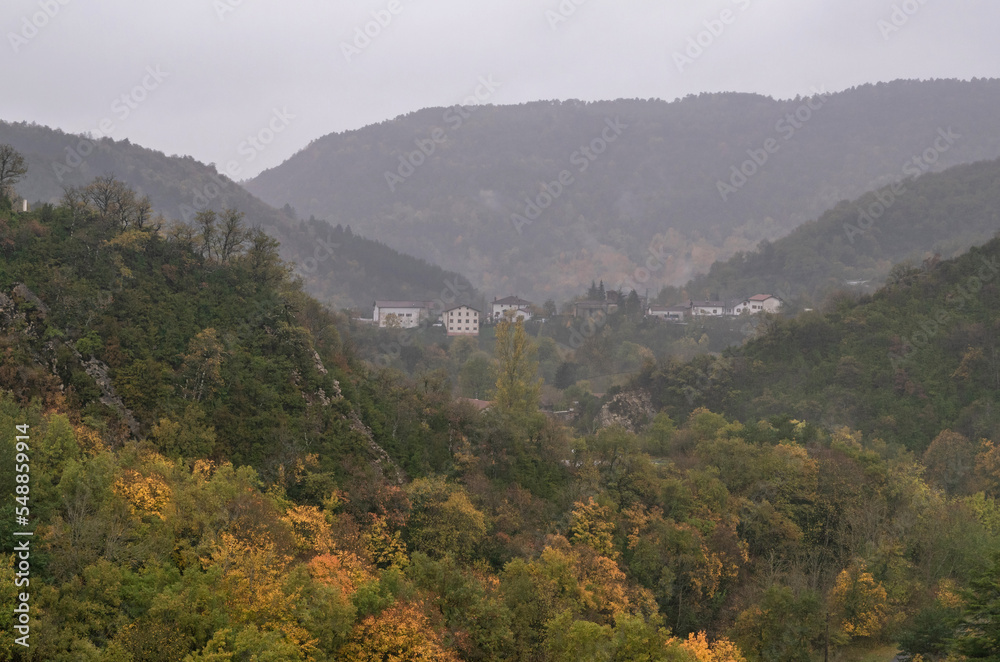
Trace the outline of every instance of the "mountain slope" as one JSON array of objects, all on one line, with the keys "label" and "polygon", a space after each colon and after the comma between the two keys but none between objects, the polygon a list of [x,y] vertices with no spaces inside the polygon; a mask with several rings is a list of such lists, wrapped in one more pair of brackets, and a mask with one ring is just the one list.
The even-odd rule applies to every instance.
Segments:
[{"label": "mountain slope", "polygon": [[988,240],[1000,229],[1000,160],[953,167],[942,173],[932,173],[869,193],[851,202],[843,201],[816,220],[802,225],[787,236],[773,242],[765,242],[755,251],[738,253],[727,261],[714,264],[708,274],[694,278],[685,288],[684,296],[674,291],[662,292],[664,298],[722,298],[740,296],[750,292],[780,292],[782,297],[805,304],[818,303],[834,291],[850,287],[848,283],[864,284],[871,290],[885,279],[893,265],[906,261],[918,263],[936,254],[945,258],[955,257],[973,245]]},{"label": "mountain slope", "polygon": [[292,264],[310,293],[333,307],[369,307],[374,298],[396,298],[435,299],[450,281],[471,292],[471,286],[466,279],[352,233],[347,239],[322,220],[297,221],[290,210],[280,211],[269,206],[214,169],[189,157],[169,156],[128,142],[106,138],[97,141],[36,125],[0,122],[0,144],[10,144],[25,156],[29,166],[29,175],[18,185],[18,194],[33,202],[59,202],[64,187],[85,186],[96,177],[110,173],[150,198],[155,211],[169,218],[191,222],[199,210],[236,208],[245,213],[248,224],[259,226],[281,242],[281,256]]},{"label": "mountain slope", "polygon": [[896,269],[888,286],[855,302],[844,296],[827,313],[809,312],[792,319],[767,319],[760,327],[760,337],[719,357],[703,356],[688,364],[672,362],[647,367],[627,390],[650,394],[655,405],[678,417],[700,405],[750,421],[781,414],[831,427],[846,425],[883,440],[921,451],[944,429],[952,429],[974,439],[1000,436],[1000,318],[1000,241],[999,237],[955,259],[926,265],[925,269]]},{"label": "mountain slope", "polygon": [[[246,188],[276,206],[289,203],[301,213],[322,216],[448,268],[472,275],[475,284],[493,291],[519,291],[533,298],[562,298],[593,278],[613,282],[635,276],[636,266],[648,267],[651,273],[640,272],[638,285],[651,288],[684,282],[716,260],[784,234],[838,202],[907,176],[908,172],[1000,157],[1000,118],[992,110],[1000,100],[1000,80],[905,82],[862,86],[832,95],[781,101],[749,94],[706,94],[677,101],[539,102],[516,106],[427,109],[375,125],[318,139],[291,159],[248,182]],[[953,140],[931,153],[940,131],[950,130]],[[743,167],[754,174],[744,183],[733,170]],[[928,158],[904,171],[906,161]],[[735,189],[720,191],[720,182]]]}]

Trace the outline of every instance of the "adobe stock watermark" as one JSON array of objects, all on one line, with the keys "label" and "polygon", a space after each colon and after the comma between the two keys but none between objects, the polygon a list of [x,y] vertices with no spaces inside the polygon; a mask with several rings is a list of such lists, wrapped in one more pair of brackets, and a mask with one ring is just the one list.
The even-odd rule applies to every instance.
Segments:
[{"label": "adobe stock watermark", "polygon": [[666,267],[667,261],[673,255],[666,250],[667,240],[665,236],[658,234],[653,237],[648,246],[644,264],[636,268],[631,275],[622,278],[616,289],[623,292],[635,290],[637,292],[650,281],[654,273],[658,272]]},{"label": "adobe stock watermark", "polygon": [[[736,23],[740,14],[728,8],[721,11],[717,17],[703,21],[704,29],[687,39],[687,45],[682,51],[673,51],[673,60],[679,72],[683,74],[686,67],[693,65],[709,49],[721,38],[728,28]],[[730,0],[735,5],[743,12],[750,8],[753,0]]]},{"label": "adobe stock watermark", "polygon": [[877,21],[876,25],[882,35],[884,41],[888,41],[893,35],[903,29],[910,21],[914,17],[918,14],[923,7],[927,4],[928,0],[905,0],[901,4],[892,4],[892,11],[887,18],[881,18]]},{"label": "adobe stock watermark", "polygon": [[[511,213],[510,220],[517,233],[522,234],[524,226],[532,224],[570,188],[578,181],[569,168],[562,170],[553,180],[542,184],[541,191],[533,199],[529,196],[525,198],[525,206],[522,213]],[[572,153],[569,158],[570,165],[575,167],[578,174],[582,174],[607,151],[610,145],[617,141],[628,127],[617,116],[614,120],[606,118],[604,127],[598,136]]]},{"label": "adobe stock watermark", "polygon": [[[213,173],[210,177],[214,181],[195,191],[190,205],[182,204],[179,209],[181,216],[185,222],[191,222],[198,213],[208,209],[212,200],[216,198],[240,176],[243,166],[252,162],[273,143],[280,134],[284,132],[296,117],[284,107],[280,109],[273,107],[271,116],[264,126],[255,133],[249,135],[237,145],[236,152],[243,157],[242,162],[234,159],[227,162],[221,173]],[[230,181],[223,179],[220,174],[226,175]]]},{"label": "adobe stock watermark", "polygon": [[371,20],[355,28],[353,39],[349,41],[340,41],[340,48],[345,60],[349,63],[368,49],[377,38],[392,24],[395,19],[403,11],[404,6],[401,0],[390,0],[384,8],[370,12]]},{"label": "adobe stock watermark", "polygon": [[[781,144],[777,138],[768,137],[760,147],[748,149],[746,153],[749,158],[741,164],[731,166],[729,181],[717,180],[717,190],[724,203],[731,196],[744,188],[750,180],[763,169],[773,156],[781,150]],[[816,112],[822,109],[831,95],[823,87],[813,88],[814,96],[807,99],[792,112],[788,113],[776,122],[774,130],[785,141],[789,141],[814,117]]]},{"label": "adobe stock watermark", "polygon": [[[843,227],[849,242],[853,244],[856,236],[870,231],[874,225],[896,202],[908,190],[902,181],[897,181],[886,187],[876,190],[874,194],[876,200],[866,207],[858,209],[859,216],[857,226],[846,222]],[[921,153],[909,159],[903,164],[902,171],[903,175],[915,178],[929,171],[940,160],[941,155],[949,151],[962,136],[954,132],[949,126],[947,129],[939,128],[933,144]]]},{"label": "adobe stock watermark", "polygon": [[463,100],[461,105],[452,106],[444,111],[442,120],[448,128],[434,127],[427,138],[416,138],[414,142],[417,150],[398,156],[398,164],[395,172],[386,170],[384,176],[391,193],[395,193],[398,187],[405,183],[448,138],[449,132],[459,130],[476,110],[478,104],[487,102],[497,90],[502,87],[502,83],[495,81],[492,75],[479,78],[477,86],[472,93]]},{"label": "adobe stock watermark", "polygon": [[235,12],[236,10],[244,5],[245,0],[213,0],[213,7],[219,20],[221,21],[225,21],[228,14]]},{"label": "adobe stock watermark", "polygon": [[579,8],[588,2],[588,0],[562,0],[555,10],[546,10],[545,17],[552,31],[557,30],[561,24],[566,23],[569,19],[575,15]]},{"label": "adobe stock watermark", "polygon": [[312,256],[303,259],[300,265],[302,272],[310,275],[316,273],[320,264],[333,257],[341,246],[338,242],[330,242],[329,238],[318,237],[309,237],[314,243],[314,252]]},{"label": "adobe stock watermark", "polygon": [[572,353],[579,349],[589,339],[594,337],[606,324],[608,320],[608,315],[604,310],[598,309],[593,314],[587,315],[578,323],[573,326],[570,331],[568,344],[556,342],[556,351],[561,361],[565,362],[571,357]]},{"label": "adobe stock watermark", "polygon": [[72,0],[40,0],[37,4],[40,10],[28,16],[22,16],[20,30],[16,32],[11,31],[6,34],[15,55],[41,32],[60,12]]},{"label": "adobe stock watermark", "polygon": [[52,167],[57,180],[62,184],[65,176],[84,164],[86,158],[96,149],[98,140],[110,136],[119,126],[116,122],[125,122],[163,83],[171,75],[162,70],[160,65],[146,67],[144,75],[138,83],[129,90],[114,99],[110,104],[111,116],[107,116],[98,122],[96,130],[89,132],[92,137],[82,138],[77,144],[66,147],[66,158],[61,162],[53,162]]},{"label": "adobe stock watermark", "polygon": [[898,369],[911,359],[914,351],[927,347],[931,341],[952,318],[953,313],[947,308],[949,304],[954,308],[960,310],[975,298],[984,285],[992,281],[1000,271],[1000,260],[995,257],[990,258],[982,257],[980,268],[976,275],[967,278],[953,289],[945,299],[946,303],[938,306],[929,317],[919,323],[919,330],[903,338],[899,353],[889,352],[888,356],[894,369]]}]

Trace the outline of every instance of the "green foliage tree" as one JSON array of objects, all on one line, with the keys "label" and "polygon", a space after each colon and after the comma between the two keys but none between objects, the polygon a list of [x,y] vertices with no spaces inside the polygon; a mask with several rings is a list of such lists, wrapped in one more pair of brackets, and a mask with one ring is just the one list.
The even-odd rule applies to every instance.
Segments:
[{"label": "green foliage tree", "polygon": [[537,410],[540,390],[540,385],[537,376],[537,364],[534,358],[534,349],[525,331],[523,321],[519,319],[513,323],[509,317],[502,320],[496,327],[495,368],[496,379],[494,397],[495,405],[500,411],[513,414],[530,414]]},{"label": "green foliage tree", "polygon": [[1000,659],[1000,554],[994,556],[988,569],[970,583],[965,609],[954,640],[954,650],[971,660],[995,662]]}]

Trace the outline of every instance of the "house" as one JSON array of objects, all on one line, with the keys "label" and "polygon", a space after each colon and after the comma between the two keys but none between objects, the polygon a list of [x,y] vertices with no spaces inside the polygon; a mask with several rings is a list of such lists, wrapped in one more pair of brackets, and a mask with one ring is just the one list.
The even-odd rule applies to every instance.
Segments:
[{"label": "house", "polygon": [[375,300],[373,318],[375,323],[382,328],[389,326],[397,326],[401,328],[416,328],[422,320],[426,318],[433,302],[425,301],[393,301]]},{"label": "house", "polygon": [[652,305],[647,308],[647,317],[674,322],[684,322],[691,314],[691,306],[662,306]]},{"label": "house", "polygon": [[532,304],[530,301],[524,300],[516,296],[510,296],[500,299],[494,298],[492,305],[492,319],[498,321],[502,319],[506,311],[511,310],[517,311],[515,317],[526,321],[531,319],[531,313],[527,310]]},{"label": "house", "polygon": [[463,304],[447,310],[442,313],[441,319],[446,329],[448,336],[479,336],[480,316],[479,311]]},{"label": "house", "polygon": [[725,301],[691,301],[691,314],[694,316],[723,316],[727,314],[727,310],[731,310]]},{"label": "house", "polygon": [[751,314],[756,314],[762,312],[775,313],[781,308],[782,304],[781,300],[773,295],[765,294],[759,294],[751,297],[745,302],[748,307],[747,311]]}]

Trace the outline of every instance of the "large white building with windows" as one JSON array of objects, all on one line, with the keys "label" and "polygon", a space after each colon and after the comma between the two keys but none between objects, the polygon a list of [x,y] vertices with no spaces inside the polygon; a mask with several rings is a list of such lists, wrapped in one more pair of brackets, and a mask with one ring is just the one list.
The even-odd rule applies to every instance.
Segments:
[{"label": "large white building with windows", "polygon": [[414,328],[420,325],[421,321],[427,318],[433,302],[423,301],[385,301],[375,300],[373,318],[376,325],[382,328],[390,327],[407,328]]},{"label": "large white building with windows", "polygon": [[464,305],[460,305],[443,312],[441,318],[448,336],[478,336],[480,325],[480,315],[479,311],[468,306]]}]

